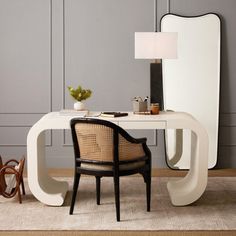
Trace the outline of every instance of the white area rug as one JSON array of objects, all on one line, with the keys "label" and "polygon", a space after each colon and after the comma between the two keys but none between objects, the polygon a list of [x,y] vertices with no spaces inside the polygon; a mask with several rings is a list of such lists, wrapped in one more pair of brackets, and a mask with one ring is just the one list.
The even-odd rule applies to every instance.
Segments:
[{"label": "white area rug", "polygon": [[[166,187],[167,178],[152,178],[152,195],[151,212],[146,212],[146,206],[145,185],[142,178],[136,177],[125,177],[121,178],[121,222],[116,222],[113,187],[112,178],[103,178],[102,182],[101,205],[97,206],[95,198],[95,178],[87,177],[82,176],[76,203],[74,211],[74,215],[69,215],[69,207],[71,196],[71,192],[68,193],[63,207],[50,207],[43,204],[36,200],[30,192],[25,180],[27,196],[23,196],[23,203],[19,204],[17,198],[11,199],[6,199],[0,196],[0,230],[236,230],[236,177],[215,177],[209,178],[207,189],[201,198],[192,205],[184,207],[172,207]],[[72,185],[72,178],[65,179]]]}]

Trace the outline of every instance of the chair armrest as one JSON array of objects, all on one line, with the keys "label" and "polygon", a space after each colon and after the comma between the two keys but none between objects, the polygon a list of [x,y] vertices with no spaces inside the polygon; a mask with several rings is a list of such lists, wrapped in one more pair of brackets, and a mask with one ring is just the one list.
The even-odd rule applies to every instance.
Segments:
[{"label": "chair armrest", "polygon": [[147,140],[147,138],[135,138],[129,135],[130,136],[126,136],[126,138],[130,143],[141,144],[145,144]]},{"label": "chair armrest", "polygon": [[137,143],[146,143],[147,142],[147,138],[138,138],[136,139]]}]

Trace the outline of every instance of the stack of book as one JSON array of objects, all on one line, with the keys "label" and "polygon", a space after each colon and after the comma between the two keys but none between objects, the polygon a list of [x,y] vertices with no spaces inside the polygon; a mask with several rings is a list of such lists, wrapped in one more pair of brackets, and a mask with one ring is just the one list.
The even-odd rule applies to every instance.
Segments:
[{"label": "stack of book", "polygon": [[124,112],[101,112],[101,115],[99,116],[104,117],[117,117],[128,116],[128,113]]}]

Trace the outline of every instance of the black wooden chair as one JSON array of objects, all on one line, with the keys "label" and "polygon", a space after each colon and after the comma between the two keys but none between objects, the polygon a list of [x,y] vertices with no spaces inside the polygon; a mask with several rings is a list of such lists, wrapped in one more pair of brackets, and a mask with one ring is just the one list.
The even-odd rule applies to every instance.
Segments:
[{"label": "black wooden chair", "polygon": [[70,209],[70,214],[73,214],[74,206],[78,187],[81,174],[92,175],[96,177],[96,182],[97,204],[100,205],[100,181],[102,176],[112,176],[114,180],[115,203],[116,207],[116,215],[117,221],[120,221],[120,198],[119,177],[139,173],[142,175],[146,184],[147,206],[147,211],[150,211],[151,181],[151,153],[146,144],[146,138],[136,139],[132,137],[124,130],[120,127],[108,121],[88,118],[77,118],[71,120],[72,139],[73,139],[75,159],[75,170],[73,191]]}]

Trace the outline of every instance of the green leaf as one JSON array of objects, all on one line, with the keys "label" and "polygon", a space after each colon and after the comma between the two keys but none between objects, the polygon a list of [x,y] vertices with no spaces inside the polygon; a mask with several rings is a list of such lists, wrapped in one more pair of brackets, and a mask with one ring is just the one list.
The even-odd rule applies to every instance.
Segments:
[{"label": "green leaf", "polygon": [[77,88],[77,89],[72,88],[74,87],[69,86],[67,87],[71,96],[76,100],[79,101],[85,100],[91,96],[92,95],[92,91],[88,89],[83,89],[82,86],[79,85]]}]

